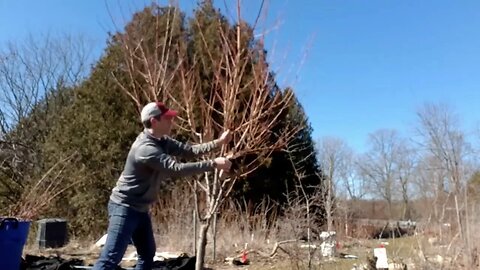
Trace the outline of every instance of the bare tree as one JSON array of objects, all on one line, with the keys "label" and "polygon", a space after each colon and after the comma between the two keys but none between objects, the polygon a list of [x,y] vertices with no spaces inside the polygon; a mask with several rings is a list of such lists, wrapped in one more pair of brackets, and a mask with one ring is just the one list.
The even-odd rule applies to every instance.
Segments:
[{"label": "bare tree", "polygon": [[412,179],[413,190],[411,195],[416,197],[424,202],[424,204],[433,210],[425,214],[428,216],[423,215],[429,220],[433,220],[436,222],[442,222],[445,217],[445,205],[446,201],[442,199],[445,197],[447,184],[445,184],[447,179],[446,172],[441,167],[437,159],[430,155],[422,155],[417,162],[414,172],[414,176]]},{"label": "bare tree", "polygon": [[344,157],[343,168],[340,172],[340,180],[336,191],[338,212],[343,216],[345,235],[349,236],[351,232],[351,228],[350,226],[353,218],[358,215],[361,210],[362,210],[358,203],[361,200],[370,192],[371,188],[368,183],[361,174],[360,157],[356,155],[349,147]]},{"label": "bare tree", "polygon": [[346,142],[339,138],[325,137],[318,142],[318,158],[321,169],[326,178],[322,185],[324,185],[323,189],[325,193],[325,200],[324,205],[327,218],[327,230],[329,231],[333,230],[333,216],[335,209],[336,199],[335,199],[338,194],[336,193],[337,187],[341,182],[345,182],[349,192],[353,192],[353,186],[351,186],[348,177],[351,171],[350,160],[351,162],[352,151],[349,147]]},{"label": "bare tree", "polygon": [[[51,116],[55,115],[57,108],[62,106],[69,101],[59,102],[59,98],[54,98],[61,90],[78,85],[87,75],[88,62],[90,58],[91,46],[84,37],[63,36],[55,37],[46,35],[37,37],[30,36],[26,40],[15,43],[9,43],[0,53],[0,190],[2,199],[12,203],[18,200],[21,192],[27,183],[27,174],[34,170],[42,170],[40,153],[35,149],[35,145],[45,140],[46,134],[52,123]],[[38,176],[43,173],[39,171]]]},{"label": "bare tree", "polygon": [[9,131],[23,119],[27,117],[37,104],[60,87],[70,87],[75,86],[84,79],[87,74],[88,62],[92,48],[83,37],[64,36],[56,37],[47,35],[37,38],[31,36],[21,43],[9,43],[0,54],[0,124],[1,130],[4,134]]},{"label": "bare tree", "polygon": [[[448,193],[452,195],[454,201],[456,213],[456,218],[459,229],[459,233],[464,242],[466,247],[470,248],[469,238],[466,234],[468,231],[468,222],[464,222],[466,217],[468,217],[467,209],[468,199],[465,192],[463,197],[461,192],[466,190],[465,184],[469,177],[469,173],[466,169],[466,165],[471,158],[473,152],[470,144],[466,139],[465,133],[461,130],[458,117],[454,111],[448,106],[444,104],[426,104],[418,110],[417,115],[419,123],[417,130],[421,139],[421,146],[425,149],[428,154],[435,158],[440,171],[445,172],[448,182],[448,186],[444,186]],[[464,199],[461,206],[460,198]]]},{"label": "bare tree", "polygon": [[371,147],[365,158],[358,163],[360,172],[373,186],[374,193],[380,196],[387,201],[389,208],[389,216],[393,216],[393,203],[397,198],[401,198],[403,205],[402,218],[410,218],[410,197],[413,173],[415,166],[415,154],[414,150],[407,140],[401,137],[396,130],[381,129],[370,135],[370,143]]},{"label": "bare tree", "polygon": [[359,169],[359,156],[352,152],[351,156],[347,156],[345,163],[346,167],[344,173],[342,176],[342,184],[341,186],[346,198],[353,200],[361,199],[365,196],[368,190],[366,183],[360,176]]},{"label": "bare tree", "polygon": [[400,140],[398,146],[398,150],[396,159],[397,167],[397,178],[401,193],[401,196],[403,203],[402,219],[411,219],[412,215],[410,201],[411,194],[412,190],[412,177],[413,179],[416,163],[415,152],[411,145],[405,140]]},{"label": "bare tree", "polygon": [[[287,149],[290,161],[294,171],[296,183],[294,191],[287,195],[288,206],[287,213],[289,214],[294,214],[295,218],[294,222],[296,226],[302,227],[306,226],[307,231],[308,265],[308,269],[312,269],[312,257],[315,251],[315,250],[311,248],[313,223],[313,217],[320,214],[318,211],[321,205],[326,205],[325,198],[324,186],[319,186],[313,187],[314,191],[307,194],[305,187],[306,188],[313,188],[305,186],[304,179],[309,176],[305,172],[301,160],[296,162],[293,159],[290,149]],[[328,230],[331,231],[331,222]],[[330,216],[330,222],[331,220],[331,214]],[[319,179],[320,175],[318,175]]]},{"label": "bare tree", "polygon": [[372,184],[372,193],[377,195],[386,200],[388,204],[388,216],[391,217],[393,208],[392,208],[394,199],[398,195],[397,191],[397,187],[395,179],[397,175],[397,165],[396,160],[399,149],[398,148],[399,134],[394,130],[381,129],[369,135],[370,149],[364,156],[359,165],[360,172],[363,177]]},{"label": "bare tree", "polygon": [[473,152],[471,146],[466,140],[464,132],[460,129],[458,116],[453,112],[451,108],[446,105],[436,104],[425,104],[417,113],[419,124],[417,130],[422,139],[421,144],[425,150],[438,160],[440,167],[446,171],[453,192],[460,194],[462,187],[465,182],[466,176],[463,172],[463,166]]},{"label": "bare tree", "polygon": [[[222,155],[228,154],[239,165],[235,172],[228,175],[220,171],[209,173],[195,180],[192,186],[196,195],[195,207],[200,224],[196,269],[203,269],[208,230],[213,218],[232,189],[236,181],[243,178],[256,170],[273,151],[283,149],[297,131],[298,127],[284,128],[279,134],[273,131],[280,123],[281,117],[286,114],[293,95],[291,91],[284,92],[276,89],[263,51],[248,47],[243,33],[249,28],[241,19],[240,2],[237,2],[237,23],[233,28],[220,24],[217,30],[220,36],[219,48],[221,57],[217,59],[209,51],[208,59],[213,68],[213,81],[209,83],[214,87],[209,94],[203,93],[201,87],[203,79],[195,72],[198,59],[191,59],[184,44],[175,41],[174,34],[179,27],[179,11],[176,7],[166,8],[153,7],[152,14],[156,14],[154,22],[151,26],[156,34],[150,40],[138,33],[133,32],[116,36],[123,51],[123,65],[114,74],[120,87],[130,96],[139,109],[144,101],[162,99],[171,101],[173,106],[180,112],[177,124],[178,130],[189,135],[192,141],[199,142],[211,140],[224,129],[233,127],[234,135],[233,144],[220,150]],[[127,74],[128,81],[122,80],[121,74]],[[202,40],[206,42],[205,33],[200,33]],[[264,44],[261,39],[258,44]]]}]

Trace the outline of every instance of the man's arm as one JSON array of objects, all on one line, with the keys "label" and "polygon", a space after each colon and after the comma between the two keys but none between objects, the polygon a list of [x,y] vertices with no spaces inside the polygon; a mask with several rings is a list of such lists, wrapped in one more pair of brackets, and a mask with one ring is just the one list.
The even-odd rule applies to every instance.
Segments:
[{"label": "man's arm", "polygon": [[151,168],[155,170],[162,171],[170,177],[181,177],[194,175],[213,170],[215,167],[215,162],[211,160],[206,161],[183,163],[179,163],[174,160],[171,156],[164,153],[155,147],[149,145],[145,145],[138,149],[136,156],[137,160],[145,164]]},{"label": "man's arm", "polygon": [[185,143],[182,143],[174,139],[168,137],[166,138],[167,142],[167,148],[169,153],[175,156],[179,156],[189,158],[195,157],[206,153],[210,152],[217,147],[229,143],[232,138],[232,134],[230,130],[226,130],[221,134],[219,138],[207,143],[198,144],[194,145],[190,145]]},{"label": "man's arm", "polygon": [[183,143],[172,138],[165,138],[167,141],[166,148],[170,154],[174,156],[178,156],[186,158],[193,158],[203,154],[209,153],[220,145],[217,139],[210,142],[199,144],[192,145],[187,143]]}]

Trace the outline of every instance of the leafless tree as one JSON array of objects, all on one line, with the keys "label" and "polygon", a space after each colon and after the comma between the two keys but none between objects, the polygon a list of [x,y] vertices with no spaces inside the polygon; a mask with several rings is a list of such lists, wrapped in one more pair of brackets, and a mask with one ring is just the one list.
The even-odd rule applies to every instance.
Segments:
[{"label": "leafless tree", "polygon": [[[421,139],[421,145],[426,152],[436,159],[436,164],[439,165],[439,170],[445,173],[448,180],[448,184],[445,188],[453,197],[456,213],[456,217],[459,229],[459,233],[465,244],[465,247],[471,249],[471,244],[466,233],[469,231],[468,224],[465,219],[469,216],[467,207],[468,201],[465,190],[465,184],[469,177],[469,170],[466,170],[466,166],[471,158],[473,152],[472,148],[460,126],[460,121],[457,115],[452,108],[445,104],[425,104],[417,111],[418,122],[418,126],[417,130]],[[463,198],[463,203],[459,200]]]},{"label": "leafless tree", "polygon": [[[312,238],[313,220],[315,215],[319,215],[318,210],[322,205],[324,206],[329,203],[325,201],[325,186],[321,186],[313,187],[315,191],[308,193],[306,192],[306,188],[312,188],[305,186],[304,179],[309,176],[305,172],[301,161],[295,162],[292,156],[290,149],[286,148],[289,156],[295,176],[296,183],[294,191],[287,195],[288,206],[287,215],[293,215],[295,219],[293,223],[301,229],[306,226],[307,231],[308,269],[312,269],[312,257],[315,251],[315,250],[311,248]],[[331,202],[334,200],[328,199],[326,200]],[[329,232],[332,229],[330,224]],[[330,216],[330,222],[331,220],[331,214]]]},{"label": "leafless tree", "polygon": [[365,181],[362,180],[362,177],[360,177],[360,170],[358,164],[360,159],[358,155],[352,152],[351,156],[347,156],[346,163],[345,161],[346,166],[345,173],[342,177],[342,190],[344,190],[342,194],[345,194],[345,197],[351,200],[361,199],[368,193],[368,188]]},{"label": "leafless tree", "polygon": [[[63,106],[52,101],[59,90],[76,86],[84,79],[87,74],[92,45],[84,37],[43,35],[37,37],[31,36],[24,40],[17,42],[9,42],[0,52],[0,184],[1,198],[9,202],[16,202],[25,186],[28,178],[26,173],[41,167],[40,154],[34,148],[35,143],[45,140],[45,132],[51,124],[49,117],[55,114],[56,106]],[[37,132],[32,132],[33,128]]]},{"label": "leafless tree", "polygon": [[432,211],[428,213],[427,219],[437,222],[442,222],[445,218],[445,206],[446,200],[444,200],[446,192],[446,186],[447,176],[445,170],[443,170],[437,159],[430,155],[424,155],[420,157],[414,170],[414,176],[412,180],[412,183],[414,187],[413,191],[411,195],[416,197],[421,200],[423,200],[426,206],[431,207]]},{"label": "leafless tree", "polygon": [[406,139],[402,138],[396,130],[391,130],[383,129],[375,132],[370,135],[370,150],[358,164],[361,175],[367,179],[372,185],[373,193],[381,197],[387,201],[389,208],[389,217],[393,215],[392,205],[395,200],[401,199],[403,203],[402,218],[410,218],[411,212],[410,199],[410,195],[412,191],[412,179],[416,161],[415,152],[411,145]]},{"label": "leafless tree", "polygon": [[398,171],[397,161],[399,149],[399,136],[397,131],[393,130],[381,129],[369,135],[370,149],[364,156],[360,162],[359,167],[361,174],[371,185],[372,193],[377,195],[386,200],[389,208],[389,216],[392,216],[392,207],[394,199],[398,196],[396,176]]},{"label": "leafless tree", "polygon": [[447,172],[451,187],[453,192],[459,195],[465,180],[465,176],[463,173],[463,165],[472,153],[471,145],[466,140],[464,132],[460,129],[458,116],[453,112],[451,108],[446,105],[436,104],[425,104],[417,113],[419,124],[417,130],[422,139],[421,146],[440,162],[439,166]]},{"label": "leafless tree", "polygon": [[401,196],[403,203],[403,211],[402,215],[403,219],[411,219],[412,217],[410,200],[412,191],[412,185],[416,163],[416,158],[415,151],[411,145],[405,140],[400,139],[398,146],[397,158],[395,157],[397,165],[397,173],[396,178],[398,182],[400,188]]},{"label": "leafless tree", "polygon": [[75,86],[84,79],[87,74],[91,47],[85,38],[69,36],[54,37],[48,35],[40,37],[31,36],[21,43],[9,43],[4,50],[0,52],[0,127],[3,134],[9,131],[23,119],[27,117],[38,103],[60,87],[68,87]]},{"label": "leafless tree", "polygon": [[[209,60],[213,67],[213,81],[209,83],[214,87],[208,96],[201,89],[202,80],[195,71],[197,59],[189,59],[186,48],[181,44],[174,41],[173,33],[179,22],[179,12],[177,8],[163,9],[163,16],[156,16],[156,22],[151,26],[157,34],[151,40],[136,34],[123,34],[117,36],[122,48],[123,56],[123,65],[119,71],[128,77],[126,83],[114,72],[120,86],[140,109],[143,102],[158,99],[169,100],[180,113],[177,124],[178,130],[189,135],[193,142],[204,142],[212,139],[224,129],[233,128],[234,134],[233,145],[221,149],[221,155],[228,155],[239,164],[238,169],[227,175],[219,170],[198,179],[191,185],[196,195],[196,210],[200,225],[196,269],[202,269],[204,262],[207,233],[213,218],[232,189],[236,181],[255,171],[272,152],[284,148],[297,131],[297,127],[286,128],[280,133],[273,133],[273,127],[279,124],[279,119],[285,114],[292,99],[293,92],[272,91],[272,79],[263,50],[255,50],[247,46],[242,33],[247,29],[241,18],[240,1],[237,5],[238,22],[233,29],[220,24],[217,30],[220,36],[219,45],[221,58],[217,59],[210,53]],[[200,33],[202,40],[206,42],[205,33]],[[251,76],[247,77],[247,70],[251,71]]]},{"label": "leafless tree", "polygon": [[351,163],[352,151],[349,147],[346,142],[339,138],[325,137],[318,142],[318,158],[320,167],[326,178],[324,182],[325,202],[324,204],[327,218],[327,230],[329,231],[333,230],[333,216],[335,208],[337,192],[336,191],[339,184],[344,183],[349,193],[352,194],[355,187],[351,185],[349,177],[351,172]]}]

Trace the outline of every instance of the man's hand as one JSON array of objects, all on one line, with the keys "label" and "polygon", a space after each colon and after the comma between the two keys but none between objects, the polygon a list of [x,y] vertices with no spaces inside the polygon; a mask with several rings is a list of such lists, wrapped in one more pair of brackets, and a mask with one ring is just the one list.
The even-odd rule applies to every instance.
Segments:
[{"label": "man's hand", "polygon": [[215,169],[216,168],[220,170],[223,170],[228,172],[229,171],[232,164],[230,160],[228,158],[222,157],[217,157],[219,158],[215,158],[213,161],[215,165]]},{"label": "man's hand", "polygon": [[225,130],[221,135],[217,140],[217,141],[220,145],[224,145],[229,143],[231,141],[232,137],[232,132],[229,130]]}]

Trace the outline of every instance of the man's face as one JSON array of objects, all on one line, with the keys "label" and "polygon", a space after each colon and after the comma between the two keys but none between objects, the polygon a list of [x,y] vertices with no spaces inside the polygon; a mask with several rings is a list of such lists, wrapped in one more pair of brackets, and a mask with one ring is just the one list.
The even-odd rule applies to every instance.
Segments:
[{"label": "man's face", "polygon": [[174,120],[174,116],[161,116],[158,120],[154,118],[152,120],[152,127],[155,131],[156,132],[162,134],[170,135],[173,125]]}]

